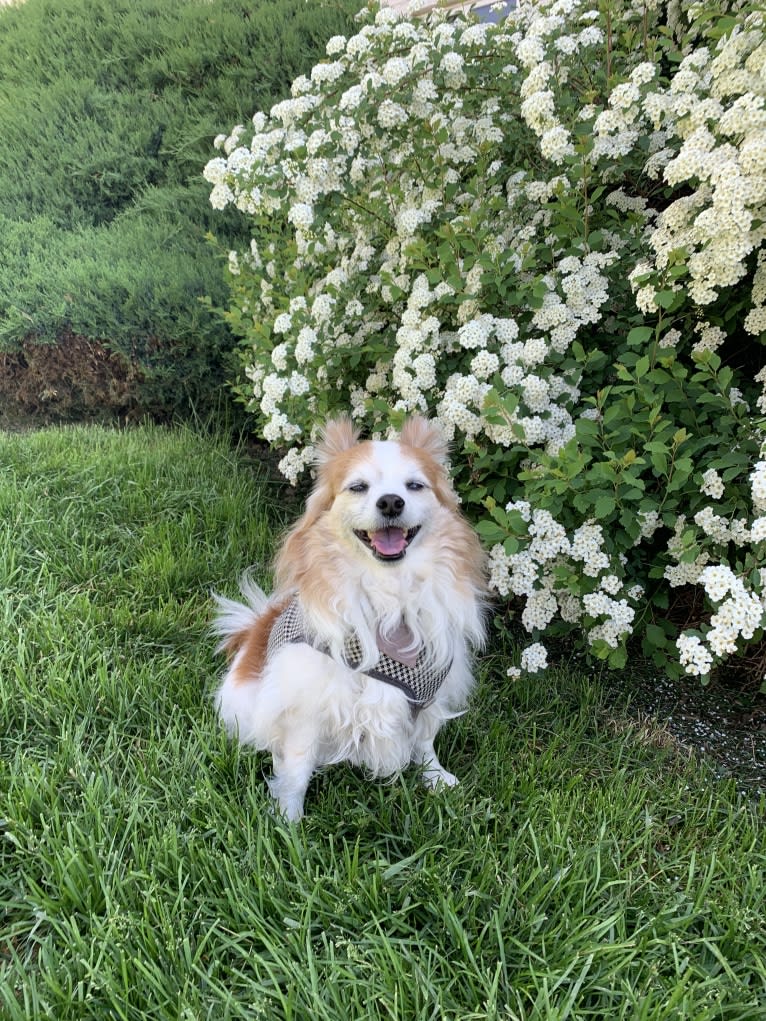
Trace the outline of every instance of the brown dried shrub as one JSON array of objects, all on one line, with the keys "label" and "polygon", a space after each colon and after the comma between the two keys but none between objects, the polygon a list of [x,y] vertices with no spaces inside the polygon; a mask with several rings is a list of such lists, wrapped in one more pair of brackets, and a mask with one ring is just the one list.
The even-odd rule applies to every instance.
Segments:
[{"label": "brown dried shrub", "polygon": [[108,350],[102,343],[69,332],[59,336],[56,344],[42,344],[33,340],[24,341],[17,351],[0,353],[0,421],[31,418],[41,422],[76,420],[103,420],[128,419],[140,414],[137,398],[137,386],[143,378],[139,367],[121,355]]}]

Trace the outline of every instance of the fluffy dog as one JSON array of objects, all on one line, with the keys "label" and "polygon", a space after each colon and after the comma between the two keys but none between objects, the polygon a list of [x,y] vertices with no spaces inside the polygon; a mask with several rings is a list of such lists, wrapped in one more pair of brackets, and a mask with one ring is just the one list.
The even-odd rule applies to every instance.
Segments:
[{"label": "fluffy dog", "polygon": [[358,441],[358,434],[346,418],[328,423],[317,456],[317,480],[302,517],[286,537],[275,564],[276,589],[270,598],[246,579],[241,588],[248,605],[218,597],[216,629],[230,664],[214,700],[222,722],[241,743],[272,753],[274,775],[269,786],[281,812],[290,820],[300,819],[308,783],[317,767],[346,760],[376,776],[391,776],[411,762],[421,766],[427,787],[458,782],[439,762],[432,741],[444,722],[464,710],[472,684],[469,652],[484,641],[483,610],[486,592],[484,557],[478,539],[462,517],[446,471],[446,446],[437,428],[419,416],[406,421],[398,441]]}]

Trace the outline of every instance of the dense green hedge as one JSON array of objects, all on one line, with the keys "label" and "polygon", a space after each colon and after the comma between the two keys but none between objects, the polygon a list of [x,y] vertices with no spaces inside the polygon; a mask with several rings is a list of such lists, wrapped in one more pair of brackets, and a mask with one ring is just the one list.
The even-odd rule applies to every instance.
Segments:
[{"label": "dense green hedge", "polygon": [[28,0],[22,7],[0,8],[0,328],[0,351],[13,352],[29,340],[50,344],[71,333],[102,342],[131,361],[138,384],[133,400],[139,408],[167,413],[210,404],[225,375],[226,352],[232,347],[227,328],[199,299],[207,294],[216,306],[225,303],[226,293],[220,257],[204,236],[212,229],[224,247],[247,241],[235,218],[213,219],[201,173],[221,123],[247,119],[252,110],[284,97],[293,78],[316,63],[332,33],[349,27],[357,1],[285,0],[277,4],[255,0]]}]

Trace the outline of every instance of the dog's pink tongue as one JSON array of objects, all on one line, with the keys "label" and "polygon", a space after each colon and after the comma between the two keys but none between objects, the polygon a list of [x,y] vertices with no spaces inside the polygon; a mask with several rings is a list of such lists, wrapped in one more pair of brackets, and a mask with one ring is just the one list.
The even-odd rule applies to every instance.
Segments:
[{"label": "dog's pink tongue", "polygon": [[404,529],[398,528],[385,528],[370,534],[370,541],[374,549],[380,554],[384,556],[394,556],[400,554],[407,546]]}]

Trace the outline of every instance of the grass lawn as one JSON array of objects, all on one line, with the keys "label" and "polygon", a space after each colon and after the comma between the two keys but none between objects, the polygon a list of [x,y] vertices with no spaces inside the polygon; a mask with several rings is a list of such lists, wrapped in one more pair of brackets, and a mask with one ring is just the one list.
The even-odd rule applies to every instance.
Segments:
[{"label": "grass lawn", "polygon": [[439,755],[464,781],[458,789],[429,795],[410,773],[390,784],[372,783],[345,766],[326,771],[311,786],[304,823],[292,828],[268,813],[263,758],[238,751],[217,728],[209,699],[218,668],[208,628],[211,587],[234,595],[237,575],[250,563],[268,564],[283,518],[276,487],[223,445],[190,432],[144,428],[122,433],[88,428],[0,436],[0,1019],[33,1019],[289,1019],[295,1021],[526,1019],[753,1019],[766,1017],[763,807],[746,802],[700,767],[605,710],[600,682],[565,669],[522,684],[506,681],[502,649],[495,648],[480,663],[480,684],[473,711],[443,731]]}]

